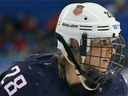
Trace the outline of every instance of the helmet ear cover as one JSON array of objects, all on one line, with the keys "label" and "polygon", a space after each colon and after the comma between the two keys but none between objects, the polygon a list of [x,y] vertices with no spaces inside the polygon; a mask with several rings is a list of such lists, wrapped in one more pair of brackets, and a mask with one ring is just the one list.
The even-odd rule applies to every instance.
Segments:
[{"label": "helmet ear cover", "polygon": [[79,49],[79,45],[76,39],[70,38],[69,43],[68,44],[70,48],[74,55],[76,55],[80,53],[81,56],[86,56],[86,53],[87,49],[86,51],[87,45],[87,34],[85,33],[83,33],[82,36],[80,47]]},{"label": "helmet ear cover", "polygon": [[70,48],[73,54],[74,55],[78,55],[80,50],[79,45],[77,40],[73,38],[70,38],[68,44],[68,45]]},{"label": "helmet ear cover", "polygon": [[71,50],[68,45],[65,41],[64,38],[59,34],[57,33],[55,34],[57,38],[63,45],[68,55],[69,56],[76,67],[76,68],[80,73],[84,74],[85,73],[80,67],[76,61]]}]

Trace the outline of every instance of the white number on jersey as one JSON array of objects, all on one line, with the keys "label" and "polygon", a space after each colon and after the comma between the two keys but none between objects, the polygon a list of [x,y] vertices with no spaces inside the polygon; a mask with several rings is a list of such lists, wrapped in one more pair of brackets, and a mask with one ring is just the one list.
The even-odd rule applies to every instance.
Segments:
[{"label": "white number on jersey", "polygon": [[[4,86],[4,88],[9,95],[10,96],[11,96],[17,92],[17,89],[20,89],[26,85],[27,85],[27,81],[26,81],[24,76],[22,75],[20,75],[15,78],[13,79],[15,80],[11,81]],[[4,80],[7,78],[14,76],[17,74],[21,71],[20,69],[17,65],[15,66],[12,68],[11,67],[12,72],[15,68],[15,71],[6,75],[2,80],[1,83],[2,86],[4,84]],[[13,86],[13,89],[11,90],[8,89],[12,86]],[[21,81],[21,83],[19,84],[16,83],[19,81]]]}]

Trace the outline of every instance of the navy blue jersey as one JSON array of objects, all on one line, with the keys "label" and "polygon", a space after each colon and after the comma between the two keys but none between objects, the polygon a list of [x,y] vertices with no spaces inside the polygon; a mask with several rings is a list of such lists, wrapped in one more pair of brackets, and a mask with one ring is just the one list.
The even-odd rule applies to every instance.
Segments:
[{"label": "navy blue jersey", "polygon": [[[18,61],[16,61],[4,72],[0,75],[0,82],[1,80],[0,87],[0,96],[72,96],[65,88],[63,85],[58,73],[57,62],[57,58],[53,58],[53,55],[55,54],[34,54],[36,55],[31,55],[22,60]],[[119,73],[111,79],[106,83],[99,86],[99,87],[94,93],[92,96],[127,96],[127,87],[125,82],[123,76]],[[86,94],[84,95],[86,96]]]}]

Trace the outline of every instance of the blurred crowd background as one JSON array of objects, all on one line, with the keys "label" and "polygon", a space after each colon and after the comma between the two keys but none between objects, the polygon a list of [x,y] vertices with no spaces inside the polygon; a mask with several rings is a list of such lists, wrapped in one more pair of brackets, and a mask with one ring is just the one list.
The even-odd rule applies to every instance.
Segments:
[{"label": "blurred crowd background", "polygon": [[[58,17],[61,11],[67,4],[81,2],[94,2],[100,4],[106,8],[115,16],[117,21],[121,22],[121,31],[122,35],[126,41],[127,45],[128,43],[128,4],[127,6],[128,0],[0,0],[0,73],[1,73],[8,68],[13,61],[18,60],[19,60],[30,54],[38,53],[55,52],[57,51],[56,47],[57,45],[55,35],[54,37],[55,29]],[[128,66],[127,61],[124,68],[122,71],[122,73],[125,77],[128,82]],[[127,58],[128,60],[128,55]]]}]

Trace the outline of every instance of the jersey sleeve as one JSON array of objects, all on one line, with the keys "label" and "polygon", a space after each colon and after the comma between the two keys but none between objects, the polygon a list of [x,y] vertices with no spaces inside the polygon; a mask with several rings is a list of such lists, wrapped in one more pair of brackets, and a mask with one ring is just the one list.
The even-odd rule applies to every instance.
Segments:
[{"label": "jersey sleeve", "polygon": [[[53,92],[54,92],[54,96],[66,96],[68,95],[60,94],[60,85],[61,83],[57,84],[59,83],[56,81],[60,80],[58,75],[57,68],[56,59],[50,59],[54,56],[53,55],[35,54],[36,55],[31,55],[27,57],[26,58],[19,61],[14,62],[5,72],[0,75],[0,96],[44,96],[48,95],[49,96],[53,96]],[[58,78],[57,80],[55,79]],[[54,85],[55,84],[57,85]]]},{"label": "jersey sleeve", "polygon": [[34,87],[31,83],[30,80],[31,79],[29,75],[30,75],[29,72],[30,71],[26,68],[25,64],[22,64],[16,63],[14,64],[13,64],[10,68],[0,75],[1,80],[0,85],[0,96],[36,96],[36,91],[31,91],[36,89]]}]

